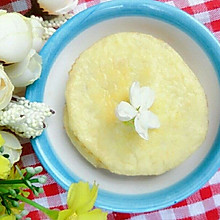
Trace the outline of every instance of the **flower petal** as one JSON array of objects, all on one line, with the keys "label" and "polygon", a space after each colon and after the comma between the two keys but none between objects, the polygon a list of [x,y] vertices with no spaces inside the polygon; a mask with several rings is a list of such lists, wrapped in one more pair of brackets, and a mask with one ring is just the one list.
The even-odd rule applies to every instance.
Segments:
[{"label": "flower petal", "polygon": [[143,121],[142,116],[140,113],[135,117],[134,123],[136,132],[140,135],[139,136],[146,140],[148,140],[148,128],[147,123]]},{"label": "flower petal", "polygon": [[4,13],[0,14],[0,42],[1,40],[0,49],[0,60],[1,60],[7,63],[21,62],[27,55],[32,46],[32,37],[31,26],[29,23],[27,18],[18,13]]},{"label": "flower petal", "polygon": [[84,213],[78,216],[77,215],[77,220],[107,220],[107,212],[102,212],[102,210],[100,209],[95,209],[89,212]]},{"label": "flower petal", "polygon": [[0,9],[0,15],[8,13],[7,12],[7,10],[4,10]]},{"label": "flower petal", "polygon": [[134,108],[138,109],[141,105],[141,99],[140,92],[141,90],[139,82],[133,82],[130,88],[130,102]]},{"label": "flower petal", "polygon": [[8,132],[2,131],[0,131],[0,134],[3,138],[5,142],[3,145],[3,149],[4,149],[2,153],[0,153],[0,155],[8,154],[9,156],[8,160],[11,162],[11,166],[12,165],[20,160],[20,156],[22,152],[22,145],[21,147],[20,143],[16,137],[16,136]]},{"label": "flower petal", "polygon": [[49,12],[49,14],[57,15],[62,14],[64,14],[72,10],[78,4],[78,0],[52,0],[54,1],[48,0],[37,0],[37,1],[42,9],[43,7],[43,10]]},{"label": "flower petal", "polygon": [[61,14],[65,14],[71,11],[77,6],[78,2],[78,0],[75,0],[68,5],[63,8],[56,11],[56,14],[60,15]]},{"label": "flower petal", "polygon": [[9,103],[12,97],[12,92],[13,94],[14,87],[11,82],[9,78],[5,72],[2,66],[0,64],[0,110],[6,107]]},{"label": "flower petal", "polygon": [[68,192],[67,201],[68,207],[78,214],[82,213],[87,212],[93,208],[97,195],[98,191],[98,187],[95,183],[91,189],[89,188],[89,184],[84,182],[80,182],[78,183],[73,183],[70,187]]},{"label": "flower petal", "polygon": [[3,138],[1,134],[0,135],[0,147],[4,145],[5,141]]},{"label": "flower petal", "polygon": [[15,215],[4,215],[0,217],[1,220],[16,220],[16,219]]},{"label": "flower petal", "polygon": [[6,179],[10,173],[11,164],[10,164],[9,160],[4,157],[1,155],[0,156],[0,168],[1,166],[0,173],[0,179]]},{"label": "flower petal", "polygon": [[13,150],[21,150],[22,148],[22,147],[19,141],[16,136],[9,132],[4,131],[0,131],[0,135],[3,139],[4,141],[2,145],[5,146],[6,146],[12,149]]},{"label": "flower petal", "polygon": [[131,85],[130,90],[130,101],[133,107],[134,106],[137,110],[140,106],[140,110],[146,110],[151,107],[154,101],[155,97],[154,91],[148,87],[140,87],[140,86],[139,82],[135,82]]},{"label": "flower petal", "polygon": [[140,98],[141,102],[140,107],[140,111],[149,109],[152,105],[155,99],[155,94],[153,90],[148,87],[141,87],[140,90]]},{"label": "flower petal", "polygon": [[15,63],[5,67],[5,71],[10,79],[12,83],[15,87],[24,87],[31,84],[37,79],[40,77],[42,68],[42,59],[40,55],[33,49],[32,48],[29,52],[28,56],[21,62]]},{"label": "flower petal", "polygon": [[137,114],[137,112],[134,107],[129,104],[129,103],[123,101],[119,103],[116,109],[115,113],[117,118],[121,121],[128,121],[134,118]]},{"label": "flower petal", "polygon": [[156,115],[150,111],[147,111],[145,114],[147,115],[144,117],[148,118],[146,119],[148,122],[148,128],[151,129],[159,128],[160,126],[160,122],[158,117],[156,116],[158,115]]},{"label": "flower petal", "polygon": [[40,51],[43,46],[43,42],[42,38],[45,31],[42,25],[41,24],[36,18],[32,17],[31,17],[29,21],[31,25],[32,29],[33,42],[32,47],[34,49],[38,52]]},{"label": "flower petal", "polygon": [[148,129],[158,128],[160,127],[160,123],[158,118],[155,114],[150,111],[143,111],[137,115],[134,121],[135,129],[140,136],[144,139],[147,140],[149,139],[148,134]]},{"label": "flower petal", "polygon": [[57,220],[65,220],[69,218],[74,212],[70,209],[65,209],[67,210],[63,210],[59,212]]}]

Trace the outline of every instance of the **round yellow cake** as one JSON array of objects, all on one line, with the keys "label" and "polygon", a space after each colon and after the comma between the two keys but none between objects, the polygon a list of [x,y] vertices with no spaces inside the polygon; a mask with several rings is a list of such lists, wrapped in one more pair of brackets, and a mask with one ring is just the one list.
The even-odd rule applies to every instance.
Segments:
[{"label": "round yellow cake", "polygon": [[[96,167],[104,168],[116,174],[129,175],[159,175],[177,166],[192,154],[203,142],[207,133],[208,121],[208,111],[206,97],[202,87],[195,75],[182,59],[179,54],[166,43],[151,36],[140,33],[118,33],[102,39],[81,54],[74,64],[70,72],[66,88],[66,103],[64,117],[65,128],[72,143],[87,160]],[[147,141],[141,138],[132,126],[120,121],[115,114],[116,107],[122,101],[129,101],[129,89],[134,81],[139,81],[141,86],[149,86],[155,93],[155,101],[150,110],[158,116],[161,128],[149,130],[149,140]]]}]

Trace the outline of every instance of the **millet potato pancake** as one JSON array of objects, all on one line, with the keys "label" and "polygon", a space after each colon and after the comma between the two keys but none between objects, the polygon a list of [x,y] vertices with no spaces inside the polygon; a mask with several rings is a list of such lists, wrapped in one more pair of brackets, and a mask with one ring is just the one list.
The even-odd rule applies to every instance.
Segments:
[{"label": "millet potato pancake", "polygon": [[[64,121],[66,131],[73,144],[88,161],[96,167],[104,168],[116,174],[129,175],[158,175],[176,167],[193,153],[202,143],[206,136],[208,124],[208,108],[205,94],[203,89],[195,75],[176,51],[166,43],[149,35],[138,33],[129,33],[125,32],[112,35],[105,37],[83,52],[73,65],[69,75],[65,93],[66,101]],[[129,89],[134,81],[139,81],[141,86],[148,86],[154,91],[156,96],[155,101],[150,110],[157,115],[160,121],[160,129],[149,129],[149,141],[144,140],[140,137],[133,127],[117,119],[115,115],[115,109],[121,101],[129,102]]]}]

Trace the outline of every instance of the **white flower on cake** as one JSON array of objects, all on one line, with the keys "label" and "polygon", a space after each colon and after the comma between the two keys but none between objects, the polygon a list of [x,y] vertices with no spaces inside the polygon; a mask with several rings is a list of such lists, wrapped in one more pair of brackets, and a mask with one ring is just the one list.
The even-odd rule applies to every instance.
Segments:
[{"label": "white flower on cake", "polygon": [[130,90],[130,103],[123,101],[121,101],[118,105],[116,109],[116,117],[121,121],[129,121],[133,119],[134,119],[134,124],[136,132],[144,139],[147,140],[149,139],[148,134],[148,129],[153,129],[158,128],[160,127],[160,123],[158,117],[148,109],[152,106],[155,99],[155,94],[153,90],[146,86],[142,87],[141,88],[139,82],[135,82],[131,85]]}]

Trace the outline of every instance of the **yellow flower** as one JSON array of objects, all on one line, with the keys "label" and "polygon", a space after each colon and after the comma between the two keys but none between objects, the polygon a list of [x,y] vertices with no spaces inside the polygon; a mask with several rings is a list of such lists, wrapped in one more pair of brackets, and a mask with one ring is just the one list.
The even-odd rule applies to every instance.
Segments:
[{"label": "yellow flower", "polygon": [[11,165],[8,159],[1,155],[0,156],[0,169],[1,167],[0,172],[0,179],[6,179],[10,173]]},{"label": "yellow flower", "polygon": [[[7,159],[1,155],[0,156],[0,179],[6,179],[8,176],[10,172],[11,165],[8,159]],[[0,133],[0,147],[4,145],[5,143],[5,142],[2,136],[1,135]]]},{"label": "yellow flower", "polygon": [[[2,205],[0,205],[0,216],[3,216],[5,212],[5,207]],[[0,219],[1,219],[1,218],[0,217]]]},{"label": "yellow flower", "polygon": [[0,219],[1,220],[16,220],[16,217],[13,215],[3,215],[5,216],[1,216]]},{"label": "yellow flower", "polygon": [[89,188],[89,184],[84,182],[80,182],[78,183],[73,183],[70,187],[68,192],[67,201],[68,209],[63,211],[59,212],[58,220],[103,220],[107,219],[107,213],[102,212],[102,210],[98,209],[90,210],[93,208],[97,195],[98,191],[98,187],[95,183],[91,189]]},{"label": "yellow flower", "polygon": [[5,142],[1,134],[0,135],[0,147],[4,145],[5,143]]}]

